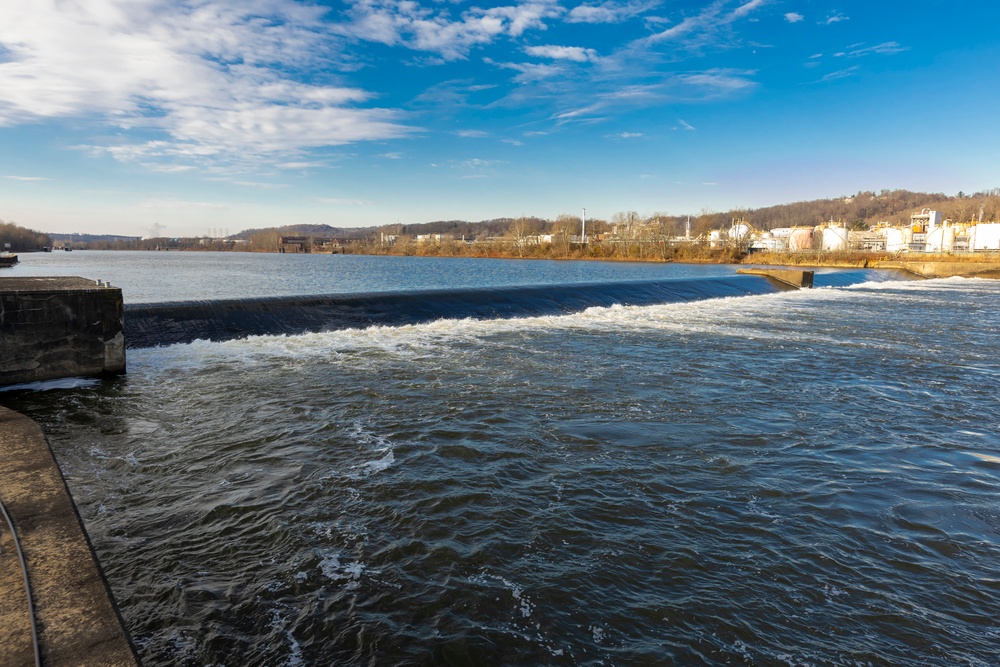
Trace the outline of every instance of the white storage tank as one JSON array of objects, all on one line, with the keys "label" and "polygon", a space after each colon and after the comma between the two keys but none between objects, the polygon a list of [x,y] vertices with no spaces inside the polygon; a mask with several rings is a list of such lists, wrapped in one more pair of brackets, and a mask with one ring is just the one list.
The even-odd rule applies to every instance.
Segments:
[{"label": "white storage tank", "polygon": [[972,227],[970,231],[969,244],[970,250],[976,251],[987,250],[1000,250],[1000,223],[982,223]]},{"label": "white storage tank", "polygon": [[799,227],[801,228],[794,228],[788,238],[788,248],[791,252],[812,250],[813,246],[814,228]]},{"label": "white storage tank", "polygon": [[748,238],[753,230],[750,224],[749,224],[744,221],[740,221],[733,224],[729,231],[729,238],[736,242],[740,242]]},{"label": "white storage tank", "polygon": [[953,226],[947,226],[945,227],[937,227],[928,232],[925,239],[925,252],[949,252],[953,251],[955,243],[956,231]]},{"label": "white storage tank", "polygon": [[843,227],[828,227],[823,230],[822,247],[824,251],[842,251],[848,249],[848,243],[849,233],[847,229]]},{"label": "white storage tank", "polygon": [[908,249],[908,243],[904,238],[902,229],[897,228],[887,228],[884,230],[885,240],[885,248],[887,252],[898,252]]}]

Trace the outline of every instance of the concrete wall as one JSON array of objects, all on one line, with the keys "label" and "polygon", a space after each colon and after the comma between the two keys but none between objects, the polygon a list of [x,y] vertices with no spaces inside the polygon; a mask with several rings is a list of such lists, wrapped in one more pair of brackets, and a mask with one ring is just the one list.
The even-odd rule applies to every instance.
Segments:
[{"label": "concrete wall", "polygon": [[[63,478],[41,429],[31,419],[0,406],[0,499],[12,519],[24,555],[33,596],[42,664],[51,667],[90,665],[130,667],[139,664]],[[16,556],[13,538],[5,521],[0,518],[0,665],[34,666],[30,618],[20,565]]]},{"label": "concrete wall", "polygon": [[74,277],[46,278],[27,277],[23,278],[0,278],[0,385],[4,385],[65,377],[114,375],[124,373],[126,368],[122,294],[119,288],[97,285],[95,281]]}]

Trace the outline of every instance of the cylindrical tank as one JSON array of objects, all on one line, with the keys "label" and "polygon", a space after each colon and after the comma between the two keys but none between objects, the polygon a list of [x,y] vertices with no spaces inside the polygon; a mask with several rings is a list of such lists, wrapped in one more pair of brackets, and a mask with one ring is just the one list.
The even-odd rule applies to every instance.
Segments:
[{"label": "cylindrical tank", "polygon": [[925,241],[925,252],[939,252],[943,250],[945,228],[939,228],[941,227],[928,231]]},{"label": "cylindrical tank", "polygon": [[887,228],[884,230],[886,251],[891,252],[898,252],[907,248],[908,244],[904,240],[902,229],[894,228]]},{"label": "cylindrical tank", "polygon": [[722,246],[727,238],[726,232],[722,230],[712,230],[709,234],[709,239],[710,247],[715,248]]},{"label": "cylindrical tank", "polygon": [[942,228],[944,233],[941,251],[947,252],[951,252],[954,250],[956,237],[956,228],[952,226]]},{"label": "cylindrical tank", "polygon": [[803,228],[794,228],[788,238],[788,248],[791,252],[812,250],[814,232],[813,228]]},{"label": "cylindrical tank", "polygon": [[847,229],[843,227],[828,227],[823,230],[822,247],[824,251],[839,251],[846,250],[848,246],[848,238],[849,234]]},{"label": "cylindrical tank", "polygon": [[973,226],[970,233],[970,249],[974,251],[981,250],[995,250],[1000,249],[1000,223],[986,223]]}]

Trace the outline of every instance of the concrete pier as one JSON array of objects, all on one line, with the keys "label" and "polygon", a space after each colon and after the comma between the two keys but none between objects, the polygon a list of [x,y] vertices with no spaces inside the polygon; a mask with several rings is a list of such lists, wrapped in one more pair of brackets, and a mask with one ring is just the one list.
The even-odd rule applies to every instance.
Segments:
[{"label": "concrete pier", "polygon": [[774,269],[754,268],[740,269],[737,272],[741,274],[760,275],[775,280],[783,284],[798,288],[812,288],[814,280],[814,271],[807,270]]},{"label": "concrete pier", "polygon": [[[31,419],[0,406],[0,499],[13,521],[26,562],[35,608],[35,620],[39,631],[41,663],[49,667],[76,665],[115,666],[139,665],[136,657],[64,480],[41,429]],[[13,667],[35,665],[30,619],[21,569],[14,546],[14,541],[6,522],[0,519],[0,664]]]},{"label": "concrete pier", "polygon": [[15,278],[0,278],[0,373],[0,386],[65,377],[117,375],[126,372],[122,290],[78,277],[19,277]]},{"label": "concrete pier", "polygon": [[940,261],[897,260],[878,263],[879,268],[891,268],[903,270],[924,278],[973,277],[981,278],[1000,279],[1000,265],[996,262],[958,261],[954,262]]}]

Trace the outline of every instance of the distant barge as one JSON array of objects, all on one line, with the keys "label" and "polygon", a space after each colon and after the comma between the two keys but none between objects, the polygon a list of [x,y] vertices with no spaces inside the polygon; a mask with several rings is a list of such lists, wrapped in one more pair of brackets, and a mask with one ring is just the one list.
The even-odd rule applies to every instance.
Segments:
[{"label": "distant barge", "polygon": [[17,255],[8,253],[0,253],[0,268],[7,268],[12,267],[19,262]]}]

